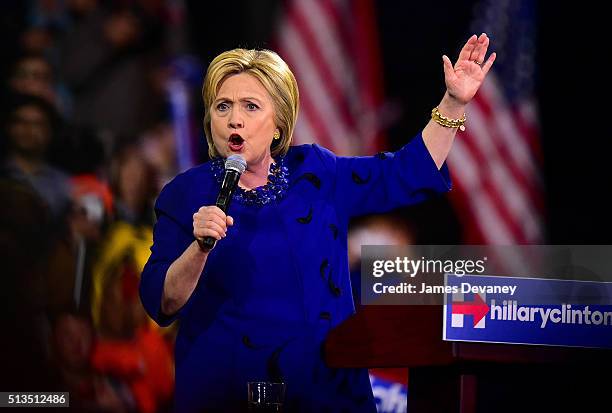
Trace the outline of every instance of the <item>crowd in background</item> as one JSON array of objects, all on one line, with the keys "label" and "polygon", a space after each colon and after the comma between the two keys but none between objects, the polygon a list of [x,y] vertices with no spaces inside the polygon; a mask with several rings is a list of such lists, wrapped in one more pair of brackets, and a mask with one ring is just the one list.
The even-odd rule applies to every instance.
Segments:
[{"label": "crowd in background", "polygon": [[172,350],[175,329],[159,329],[146,316],[138,296],[139,275],[149,255],[154,221],[153,202],[163,184],[177,173],[175,139],[167,91],[169,62],[180,52],[180,35],[170,1],[41,0],[15,3],[3,17],[3,30],[12,29],[14,41],[7,50],[2,74],[0,164],[1,221],[0,246],[3,258],[3,322],[2,383],[2,390],[70,391],[70,405],[93,411],[124,411],[157,412],[170,410],[174,383]]}]

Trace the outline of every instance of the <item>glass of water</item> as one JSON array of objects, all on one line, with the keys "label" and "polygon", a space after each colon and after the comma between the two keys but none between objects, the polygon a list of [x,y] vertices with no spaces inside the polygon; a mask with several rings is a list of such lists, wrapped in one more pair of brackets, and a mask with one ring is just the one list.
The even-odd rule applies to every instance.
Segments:
[{"label": "glass of water", "polygon": [[286,383],[260,382],[247,382],[248,394],[248,412],[257,412],[274,413],[283,411],[283,404],[285,396],[286,387]]}]

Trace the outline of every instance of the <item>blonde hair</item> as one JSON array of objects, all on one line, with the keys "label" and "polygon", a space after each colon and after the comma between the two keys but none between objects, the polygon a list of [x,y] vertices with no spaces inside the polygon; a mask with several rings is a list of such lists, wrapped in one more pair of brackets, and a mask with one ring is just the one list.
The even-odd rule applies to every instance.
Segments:
[{"label": "blonde hair", "polygon": [[241,73],[248,73],[260,81],[271,97],[275,108],[275,123],[280,132],[280,139],[273,141],[271,148],[271,156],[285,155],[290,146],[299,110],[299,92],[296,80],[289,67],[278,54],[269,50],[253,50],[238,48],[221,53],[209,65],[203,84],[202,93],[204,104],[204,128],[209,150],[208,150],[210,158],[220,156],[213,143],[211,128],[211,115],[212,105],[222,83],[228,76]]}]

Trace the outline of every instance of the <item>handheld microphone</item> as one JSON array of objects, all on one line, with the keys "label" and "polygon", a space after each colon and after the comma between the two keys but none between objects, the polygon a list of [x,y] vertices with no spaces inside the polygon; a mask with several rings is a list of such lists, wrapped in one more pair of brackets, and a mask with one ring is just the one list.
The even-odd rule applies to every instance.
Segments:
[{"label": "handheld microphone", "polygon": [[[226,213],[229,207],[232,196],[237,186],[240,177],[246,168],[246,162],[242,156],[238,155],[230,155],[225,162],[225,172],[222,184],[216,202],[216,206]],[[215,246],[216,240],[214,237],[208,236],[203,239],[197,239],[200,248],[204,250],[209,251]]]}]

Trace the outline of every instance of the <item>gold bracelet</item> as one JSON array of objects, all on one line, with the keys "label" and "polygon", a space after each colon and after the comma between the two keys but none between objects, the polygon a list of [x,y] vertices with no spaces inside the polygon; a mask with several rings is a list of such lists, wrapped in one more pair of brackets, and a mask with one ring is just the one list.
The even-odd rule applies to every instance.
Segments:
[{"label": "gold bracelet", "polygon": [[431,117],[434,121],[442,126],[452,128],[459,128],[461,131],[465,131],[465,127],[466,117],[465,112],[462,118],[458,119],[454,119],[448,118],[440,114],[438,107],[433,108],[431,113]]}]

